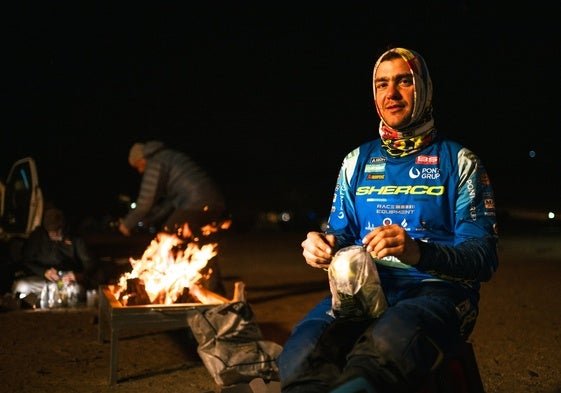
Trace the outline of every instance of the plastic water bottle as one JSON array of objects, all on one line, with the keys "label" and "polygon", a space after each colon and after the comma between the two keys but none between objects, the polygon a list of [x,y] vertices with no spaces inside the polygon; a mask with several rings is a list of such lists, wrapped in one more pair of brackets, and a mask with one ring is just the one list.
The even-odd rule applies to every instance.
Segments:
[{"label": "plastic water bottle", "polygon": [[60,296],[58,288],[58,284],[55,282],[46,282],[42,290],[40,300],[40,307],[44,309],[51,309],[59,306],[60,300]]},{"label": "plastic water bottle", "polygon": [[49,307],[49,285],[46,281],[42,289],[40,297],[40,307],[43,309],[48,309]]},{"label": "plastic water bottle", "polygon": [[65,285],[67,296],[67,303],[68,307],[75,307],[78,305],[79,299],[79,288],[77,284],[73,282],[66,284]]},{"label": "plastic water bottle", "polygon": [[68,295],[69,293],[68,288],[68,284],[63,281],[63,277],[69,272],[63,271],[58,271],[59,278],[57,282],[57,293],[55,298],[56,303],[56,307],[68,307]]}]

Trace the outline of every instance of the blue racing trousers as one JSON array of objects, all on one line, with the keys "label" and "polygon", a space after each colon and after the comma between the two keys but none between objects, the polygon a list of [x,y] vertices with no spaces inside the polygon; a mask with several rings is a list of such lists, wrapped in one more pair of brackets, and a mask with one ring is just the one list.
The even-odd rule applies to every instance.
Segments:
[{"label": "blue racing trousers", "polygon": [[468,338],[474,327],[478,312],[477,305],[470,301],[470,293],[467,288],[455,283],[442,281],[426,281],[415,283],[397,292],[386,292],[389,307],[379,318],[334,318],[331,312],[331,295],[325,298],[300,321],[295,326],[278,359],[279,372],[282,393],[312,393],[327,392],[353,379],[361,378],[369,382],[375,392],[409,392],[420,388],[430,373],[446,358],[456,352],[460,344]]}]

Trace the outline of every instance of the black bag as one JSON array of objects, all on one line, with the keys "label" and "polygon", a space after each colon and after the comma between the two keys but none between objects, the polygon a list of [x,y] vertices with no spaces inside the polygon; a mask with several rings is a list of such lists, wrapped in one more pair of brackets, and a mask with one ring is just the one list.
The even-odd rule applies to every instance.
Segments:
[{"label": "black bag", "polygon": [[263,340],[262,334],[249,305],[245,302],[239,302],[225,303],[188,316],[188,324],[198,344],[197,351],[207,369],[215,380],[217,384],[225,386],[250,381],[257,377],[269,381],[278,379],[278,368],[276,361],[283,347],[274,342]]}]

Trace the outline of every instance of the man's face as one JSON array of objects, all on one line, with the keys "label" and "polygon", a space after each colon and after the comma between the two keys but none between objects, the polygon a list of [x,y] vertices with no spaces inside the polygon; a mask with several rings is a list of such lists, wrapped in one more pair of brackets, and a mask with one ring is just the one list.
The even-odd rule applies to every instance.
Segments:
[{"label": "man's face", "polygon": [[414,105],[414,96],[415,90],[413,76],[408,66],[404,60],[400,58],[396,58],[380,63],[374,76],[374,84],[376,105],[380,115],[387,125],[393,128],[398,129],[408,124],[412,116]]}]

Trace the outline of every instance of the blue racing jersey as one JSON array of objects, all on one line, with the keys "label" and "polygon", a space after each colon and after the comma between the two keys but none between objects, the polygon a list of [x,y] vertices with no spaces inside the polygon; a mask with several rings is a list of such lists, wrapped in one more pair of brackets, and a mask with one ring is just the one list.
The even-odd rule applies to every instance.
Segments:
[{"label": "blue racing jersey", "polygon": [[399,290],[410,283],[428,280],[445,280],[459,283],[471,289],[478,300],[479,282],[489,280],[498,266],[496,218],[493,189],[487,173],[481,161],[473,152],[457,143],[438,135],[429,145],[416,153],[401,157],[392,157],[382,148],[380,138],[362,144],[344,158],[337,180],[333,201],[326,232],[335,235],[340,248],[354,244],[362,244],[361,239],[377,226],[397,223],[420,245],[421,259],[416,266],[406,265],[393,256],[375,260],[385,292]]}]

